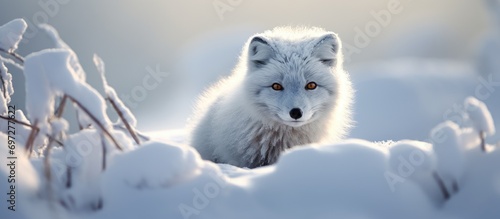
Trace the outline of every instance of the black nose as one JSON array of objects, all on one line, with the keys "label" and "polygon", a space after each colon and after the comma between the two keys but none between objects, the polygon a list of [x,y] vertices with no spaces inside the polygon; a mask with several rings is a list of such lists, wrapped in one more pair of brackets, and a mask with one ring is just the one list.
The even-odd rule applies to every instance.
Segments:
[{"label": "black nose", "polygon": [[298,119],[302,117],[302,111],[298,108],[294,108],[292,109],[291,109],[289,113],[290,117],[294,119]]}]

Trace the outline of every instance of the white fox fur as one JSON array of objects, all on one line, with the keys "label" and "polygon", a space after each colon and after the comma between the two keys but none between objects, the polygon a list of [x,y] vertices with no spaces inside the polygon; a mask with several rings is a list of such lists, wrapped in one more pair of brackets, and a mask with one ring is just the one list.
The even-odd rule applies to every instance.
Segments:
[{"label": "white fox fur", "polygon": [[[232,75],[221,80],[206,91],[199,100],[191,126],[191,145],[198,150],[202,158],[220,163],[226,163],[237,166],[253,168],[274,163],[282,152],[292,147],[317,142],[325,143],[338,141],[347,134],[351,123],[351,107],[353,91],[348,73],[344,71],[340,40],[336,34],[319,28],[301,28],[280,27],[252,36],[245,45],[237,65]],[[311,82],[317,83],[316,89],[306,89],[306,85]],[[276,82],[282,86],[281,90],[272,89]],[[298,108],[293,113],[292,108]]]}]

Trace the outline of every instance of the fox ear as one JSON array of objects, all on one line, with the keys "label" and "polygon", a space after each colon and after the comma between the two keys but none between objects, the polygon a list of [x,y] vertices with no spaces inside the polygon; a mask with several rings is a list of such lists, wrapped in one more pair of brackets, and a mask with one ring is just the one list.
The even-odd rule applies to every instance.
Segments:
[{"label": "fox ear", "polygon": [[332,67],[337,63],[338,57],[339,52],[341,48],[341,44],[339,39],[335,33],[329,33],[325,35],[319,38],[319,39],[314,47],[312,55],[317,58],[324,64],[328,66]]},{"label": "fox ear", "polygon": [[273,50],[265,38],[261,36],[254,36],[250,41],[248,51],[249,63],[249,67],[257,69],[262,67],[266,65],[273,56],[274,55],[274,51]]}]

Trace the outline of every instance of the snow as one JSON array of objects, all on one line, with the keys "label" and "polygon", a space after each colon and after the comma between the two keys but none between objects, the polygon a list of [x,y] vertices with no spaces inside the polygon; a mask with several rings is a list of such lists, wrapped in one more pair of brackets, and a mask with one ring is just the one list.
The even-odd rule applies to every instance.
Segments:
[{"label": "snow", "polygon": [[390,157],[389,158],[389,169],[384,174],[385,177],[390,187],[391,191],[395,191],[407,189],[402,183],[406,183],[415,184],[419,190],[422,190],[434,205],[439,205],[443,201],[437,187],[432,178],[432,174],[436,167],[436,158],[429,143],[416,141],[406,140],[394,143],[389,146]]},{"label": "snow", "polygon": [[15,19],[1,26],[0,27],[0,49],[2,49],[8,52],[12,52],[16,50],[20,41],[22,40],[22,36],[26,30],[27,28],[27,23],[22,19]]},{"label": "snow", "polygon": [[110,127],[111,123],[106,115],[106,107],[104,99],[100,96],[98,92],[84,81],[75,72],[71,62],[72,52],[65,49],[48,49],[33,53],[26,57],[25,64],[25,70],[27,89],[27,110],[29,115],[34,119],[40,121],[46,121],[49,115],[53,114],[54,99],[56,95],[61,96],[65,94],[79,102],[84,106],[88,107],[89,112],[95,116],[98,121],[102,123],[106,127]]},{"label": "snow", "polygon": [[46,32],[46,33],[52,40],[55,45],[55,48],[59,48],[68,50],[70,53],[70,59],[69,61],[70,65],[73,69],[72,74],[73,72],[76,76],[76,77],[83,81],[85,81],[86,76],[84,71],[82,67],[79,62],[78,58],[75,52],[60,38],[59,34],[55,28],[47,24],[39,24],[38,27],[42,30]]},{"label": "snow", "polygon": [[447,121],[440,124],[431,131],[431,136],[439,136],[439,139],[434,138],[433,149],[437,158],[437,164],[436,169],[437,173],[441,178],[446,187],[448,192],[455,192],[458,190],[462,180],[464,166],[464,148],[460,145],[459,141],[460,129],[458,125],[449,121]]},{"label": "snow", "polygon": [[[141,145],[135,144],[126,130],[116,128],[106,114],[106,101],[85,79],[85,74],[76,55],[51,26],[41,25],[55,42],[57,48],[32,53],[26,57],[23,67],[27,94],[26,110],[16,110],[16,119],[41,128],[34,145],[39,145],[40,155],[28,157],[23,148],[32,129],[16,124],[16,207],[16,213],[4,208],[0,209],[1,218],[279,218],[499,218],[498,204],[500,199],[500,157],[494,119],[500,120],[498,94],[492,91],[487,98],[480,98],[475,91],[487,88],[482,77],[467,63],[417,59],[396,60],[359,66],[352,71],[355,84],[358,89],[356,112],[357,127],[352,135],[365,139],[352,138],[335,144],[313,144],[296,147],[283,153],[276,164],[254,169],[240,168],[226,164],[216,164],[201,159],[197,151],[187,145],[189,135],[185,129],[150,132]],[[70,128],[76,125],[54,116],[56,99],[66,94],[79,102],[78,113],[93,125],[69,134]],[[105,95],[115,101],[128,122],[135,127],[137,121],[106,80],[104,62],[96,54],[94,62],[102,78]],[[0,156],[8,158],[7,129],[4,121],[0,126]],[[0,188],[9,188],[10,167],[3,163],[0,167]],[[81,107],[85,107],[104,128],[89,119]],[[48,145],[46,135],[50,136],[61,142]],[[114,138],[123,150],[117,149],[110,136]],[[484,143],[490,148],[484,151],[479,148]],[[50,181],[45,175],[49,169],[51,173]]]},{"label": "snow", "polygon": [[202,163],[202,161],[198,154],[193,149],[187,150],[180,147],[173,146],[159,142],[152,141],[129,153],[114,155],[112,162],[104,177],[106,183],[113,186],[123,185],[132,189],[142,190],[146,189],[157,189],[173,187],[180,184],[198,174],[197,170]]},{"label": "snow", "polygon": [[464,104],[467,111],[468,115],[472,121],[474,128],[479,131],[482,132],[488,136],[494,135],[495,133],[495,128],[492,117],[486,105],[482,102],[473,97],[470,97],[466,99]]},{"label": "snow", "polygon": [[0,60],[0,76],[1,82],[0,80],[1,85],[0,92],[0,113],[1,115],[5,115],[8,113],[8,109],[7,104],[11,102],[11,96],[13,95],[14,91],[12,81],[12,75],[8,72],[8,68],[4,64],[3,60]]},{"label": "snow", "polygon": [[[10,190],[10,184],[8,180],[15,180],[15,201],[16,203],[15,212],[7,210],[7,205],[2,204],[2,208],[0,211],[1,218],[13,218],[11,219],[20,218],[35,218],[38,212],[31,211],[31,206],[36,206],[37,199],[37,193],[40,188],[40,181],[34,169],[22,148],[15,149],[16,159],[7,159],[9,156],[9,148],[4,145],[0,149],[0,155],[2,158],[2,165],[0,165],[0,187],[1,185],[4,201],[2,202],[6,203],[5,199],[9,199],[6,193],[12,193]],[[11,169],[12,165],[6,165],[12,162],[15,162],[15,178],[9,177],[11,174]],[[7,142],[8,137],[5,133],[0,133],[0,142]]]},{"label": "snow", "polygon": [[4,63],[0,61],[0,75],[3,83],[1,91],[2,91],[2,95],[4,96],[5,100],[6,103],[10,103],[11,99],[12,94],[13,96],[14,91],[12,81],[12,77],[11,73],[9,73],[7,68],[4,64]]}]

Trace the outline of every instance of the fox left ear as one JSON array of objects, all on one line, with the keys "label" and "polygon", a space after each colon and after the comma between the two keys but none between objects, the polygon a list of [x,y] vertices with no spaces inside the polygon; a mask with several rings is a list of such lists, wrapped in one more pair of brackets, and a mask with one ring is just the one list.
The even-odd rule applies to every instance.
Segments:
[{"label": "fox left ear", "polygon": [[273,50],[267,41],[263,36],[255,36],[250,40],[248,52],[249,62],[250,67],[256,69],[260,68],[266,65],[273,56],[274,55],[274,51]]},{"label": "fox left ear", "polygon": [[338,57],[339,52],[341,48],[341,44],[337,34],[331,32],[319,38],[319,39],[314,47],[312,55],[317,58],[324,64],[328,66],[332,67],[336,64]]}]

